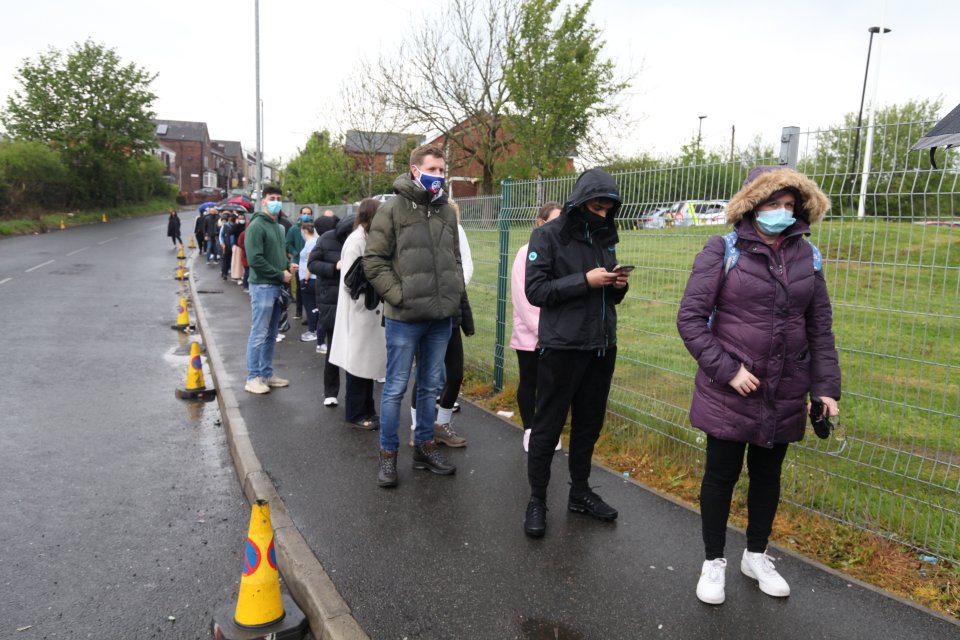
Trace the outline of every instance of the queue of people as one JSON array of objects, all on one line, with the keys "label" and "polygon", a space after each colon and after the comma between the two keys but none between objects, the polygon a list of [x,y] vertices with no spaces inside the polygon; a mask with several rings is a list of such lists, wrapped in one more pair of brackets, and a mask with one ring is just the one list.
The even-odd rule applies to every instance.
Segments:
[{"label": "queue of people", "polygon": [[[448,476],[457,472],[440,448],[467,446],[450,424],[463,376],[463,337],[473,334],[472,312],[465,292],[474,268],[457,207],[445,192],[445,155],[440,147],[422,146],[412,152],[408,171],[393,182],[395,196],[384,203],[364,199],[355,214],[339,221],[330,211],[316,218],[307,206],[294,225],[282,223],[280,190],[264,188],[262,207],[247,225],[242,216],[227,217],[216,230],[203,215],[195,231],[205,239],[208,261],[231,262],[223,270],[250,291],[251,311],[245,390],[258,395],[290,384],[273,371],[273,355],[284,308],[296,296],[306,330],[300,338],[325,355],[322,405],[338,407],[343,371],[345,424],[363,430],[379,430],[376,485],[388,489],[399,485],[401,405],[412,377],[414,382],[410,440],[413,469]],[[831,203],[813,181],[788,167],[757,167],[729,202],[726,219],[734,231],[710,238],[695,260],[677,315],[677,331],[697,364],[690,423],[706,433],[706,456],[700,496],[704,560],[696,589],[698,599],[712,605],[725,601],[725,536],[732,495],[746,458],[749,481],[747,543],[739,568],[769,596],[786,597],[791,590],[766,551],[780,497],[780,475],[789,444],[803,438],[812,398],[821,400],[824,416],[837,416],[842,383],[832,327],[832,312],[819,252],[808,240],[811,227],[825,216]],[[569,414],[569,510],[609,523],[619,515],[589,484],[594,447],[602,431],[618,353],[617,310],[628,294],[632,267],[617,260],[620,191],[613,176],[598,168],[581,173],[565,203],[546,202],[537,210],[530,239],[517,253],[511,271],[513,322],[510,345],[517,353],[519,376],[516,398],[523,427],[529,489],[522,529],[531,538],[545,537],[552,460]],[[177,243],[180,222],[172,216],[167,231]],[[384,382],[377,413],[374,391],[378,379]]]}]

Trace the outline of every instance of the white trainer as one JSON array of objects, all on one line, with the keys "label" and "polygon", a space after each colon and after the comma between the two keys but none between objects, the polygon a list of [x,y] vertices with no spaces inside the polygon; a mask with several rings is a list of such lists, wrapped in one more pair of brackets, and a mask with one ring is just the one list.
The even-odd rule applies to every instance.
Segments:
[{"label": "white trainer", "polygon": [[338,401],[336,397],[326,397],[323,403],[325,407],[334,407],[338,406]]},{"label": "white trainer", "polygon": [[696,590],[696,594],[699,600],[705,603],[716,605],[722,604],[725,600],[725,575],[726,561],[723,557],[718,559],[704,561]]},{"label": "white trainer", "polygon": [[257,377],[252,379],[247,380],[244,387],[245,391],[256,394],[265,394],[270,392],[270,388],[261,377]]},{"label": "white trainer", "polygon": [[743,574],[758,581],[760,590],[768,595],[775,597],[785,597],[790,595],[790,589],[788,584],[775,568],[772,558],[765,553],[754,553],[744,550],[741,565],[741,570]]},{"label": "white trainer", "polygon": [[285,387],[289,386],[289,380],[280,377],[275,375],[273,375],[264,381],[266,385],[272,388],[276,388]]}]

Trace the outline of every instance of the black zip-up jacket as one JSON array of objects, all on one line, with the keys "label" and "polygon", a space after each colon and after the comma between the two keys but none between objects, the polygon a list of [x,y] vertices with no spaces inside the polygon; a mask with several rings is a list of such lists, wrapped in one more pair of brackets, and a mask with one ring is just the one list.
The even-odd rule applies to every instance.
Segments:
[{"label": "black zip-up jacket", "polygon": [[333,331],[339,294],[341,271],[336,269],[336,264],[341,258],[342,245],[353,229],[354,216],[350,215],[338,222],[335,228],[323,233],[309,254],[307,267],[311,274],[316,275],[316,301],[318,312],[318,323],[327,331]]},{"label": "black zip-up jacket", "polygon": [[[621,202],[618,189],[611,175],[601,169],[592,169],[581,174],[558,219],[535,229],[531,236],[527,255],[525,292],[530,304],[540,307],[539,334],[539,347],[572,350],[603,350],[616,344],[616,305],[625,297],[628,288],[617,289],[611,285],[592,289],[586,281],[586,273],[599,266],[610,270],[618,264],[615,251],[618,238],[615,221]],[[588,200],[601,197],[616,201],[601,226],[590,226],[582,205]]]}]

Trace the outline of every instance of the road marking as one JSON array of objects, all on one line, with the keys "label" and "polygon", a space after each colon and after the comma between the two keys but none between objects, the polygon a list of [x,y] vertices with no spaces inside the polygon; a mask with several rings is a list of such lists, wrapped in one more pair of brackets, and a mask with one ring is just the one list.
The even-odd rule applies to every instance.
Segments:
[{"label": "road marking", "polygon": [[157,226],[151,227],[147,230],[157,230],[162,229],[167,225],[159,225]]},{"label": "road marking", "polygon": [[45,266],[55,262],[55,261],[56,260],[52,259],[48,261],[35,266],[25,270],[25,273],[28,273]]},{"label": "road marking", "polygon": [[0,280],[0,285],[12,280],[12,277],[9,277],[2,280]]},{"label": "road marking", "polygon": [[86,247],[79,249],[66,254],[65,253],[65,257],[73,256],[74,255],[78,253],[88,249],[90,247]]},{"label": "road marking", "polygon": [[97,243],[99,245],[103,245],[110,242],[115,240],[119,238],[118,237],[114,237]]}]

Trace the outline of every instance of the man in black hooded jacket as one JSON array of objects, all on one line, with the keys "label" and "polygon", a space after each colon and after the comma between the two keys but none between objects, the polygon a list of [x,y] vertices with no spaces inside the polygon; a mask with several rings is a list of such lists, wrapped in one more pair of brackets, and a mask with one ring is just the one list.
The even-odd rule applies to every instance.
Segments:
[{"label": "man in black hooded jacket", "polygon": [[551,462],[568,410],[572,410],[569,453],[571,486],[567,508],[606,521],[613,521],[619,513],[592,491],[588,485],[593,449],[601,431],[616,358],[616,305],[626,296],[629,271],[620,267],[615,252],[618,241],[615,218],[622,203],[617,185],[607,172],[594,168],[581,174],[558,219],[532,231],[527,257],[525,291],[530,304],[540,307],[537,395],[528,455],[528,479],[532,490],[523,528],[528,536],[541,537],[545,533],[546,492],[550,477]]}]

